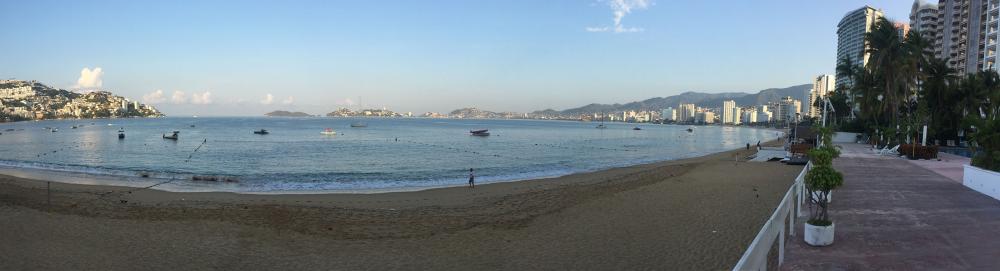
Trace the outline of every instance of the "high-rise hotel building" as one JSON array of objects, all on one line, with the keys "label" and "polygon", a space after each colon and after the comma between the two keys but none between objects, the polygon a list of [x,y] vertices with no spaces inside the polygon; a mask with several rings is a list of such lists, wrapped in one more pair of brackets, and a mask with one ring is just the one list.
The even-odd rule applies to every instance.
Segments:
[{"label": "high-rise hotel building", "polygon": [[821,99],[832,93],[835,89],[834,80],[835,82],[835,76],[831,75],[820,75],[813,79],[813,87],[809,94],[808,104],[805,108],[809,108],[808,113],[810,117],[818,118],[821,117],[822,111],[822,106],[816,106],[816,101]]},{"label": "high-rise hotel building", "polygon": [[[838,24],[837,35],[838,35],[837,60],[838,66],[842,59],[849,58],[851,62],[852,66],[865,66],[868,61],[869,55],[866,51],[867,45],[865,41],[865,33],[870,32],[876,21],[880,18],[884,16],[882,11],[869,6],[866,6],[859,9],[847,13]],[[836,84],[846,86],[850,85],[850,79],[845,77],[837,78]]]},{"label": "high-rise hotel building", "polygon": [[915,31],[921,33],[924,39],[928,40],[932,44],[932,48],[928,49],[936,54],[940,54],[939,50],[935,50],[935,48],[940,48],[940,40],[936,37],[939,35],[938,26],[938,19],[939,15],[937,3],[930,3],[923,0],[915,0],[912,6],[910,16],[909,15],[910,22],[909,26],[911,31]]},{"label": "high-rise hotel building", "polygon": [[938,5],[938,14],[939,34],[936,38],[941,42],[935,42],[939,49],[938,58],[947,59],[950,67],[954,69],[958,75],[976,72],[984,68],[983,62],[986,36],[984,32],[986,28],[987,2],[994,2],[998,0],[939,0]]},{"label": "high-rise hotel building", "polygon": [[983,53],[983,70],[989,70],[999,71],[997,63],[997,56],[996,56],[998,47],[997,45],[1000,34],[1000,0],[988,0],[985,18],[985,22],[984,26],[985,34],[983,40],[983,44],[984,48]]}]

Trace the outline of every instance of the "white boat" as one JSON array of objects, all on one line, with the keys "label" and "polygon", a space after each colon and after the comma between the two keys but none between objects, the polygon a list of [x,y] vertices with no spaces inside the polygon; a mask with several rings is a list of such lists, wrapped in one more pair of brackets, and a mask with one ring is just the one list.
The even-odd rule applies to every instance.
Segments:
[{"label": "white boat", "polygon": [[324,131],[320,132],[323,135],[336,135],[336,133],[333,129],[329,128],[326,128]]}]

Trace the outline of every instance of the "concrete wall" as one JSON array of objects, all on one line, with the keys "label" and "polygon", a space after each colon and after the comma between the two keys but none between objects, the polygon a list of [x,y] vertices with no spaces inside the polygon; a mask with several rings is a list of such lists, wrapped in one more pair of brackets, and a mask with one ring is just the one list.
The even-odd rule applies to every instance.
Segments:
[{"label": "concrete wall", "polygon": [[857,133],[836,132],[832,138],[832,142],[837,143],[853,143],[857,141]]},{"label": "concrete wall", "polygon": [[964,165],[964,169],[963,184],[970,188],[1000,201],[1000,173],[991,171],[968,165]]}]

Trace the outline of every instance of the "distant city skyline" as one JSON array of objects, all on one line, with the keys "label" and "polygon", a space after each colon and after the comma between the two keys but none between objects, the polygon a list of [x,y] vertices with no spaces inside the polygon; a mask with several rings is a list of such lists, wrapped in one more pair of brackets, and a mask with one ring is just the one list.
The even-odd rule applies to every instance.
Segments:
[{"label": "distant city skyline", "polygon": [[61,88],[81,90],[103,89],[156,106],[169,115],[258,115],[278,109],[323,114],[341,107],[356,108],[359,96],[369,108],[387,107],[397,112],[444,112],[463,107],[522,112],[551,108],[559,110],[591,103],[621,103],[694,91],[711,92],[746,91],[806,84],[817,75],[834,73],[837,22],[848,12],[868,4],[883,11],[893,20],[906,22],[912,1],[854,1],[667,2],[623,0],[615,1],[377,2],[344,2],[296,1],[289,3],[240,2],[204,2],[137,3],[126,1],[0,1],[0,9],[7,11],[0,21],[6,28],[0,47],[0,77],[39,81]]}]

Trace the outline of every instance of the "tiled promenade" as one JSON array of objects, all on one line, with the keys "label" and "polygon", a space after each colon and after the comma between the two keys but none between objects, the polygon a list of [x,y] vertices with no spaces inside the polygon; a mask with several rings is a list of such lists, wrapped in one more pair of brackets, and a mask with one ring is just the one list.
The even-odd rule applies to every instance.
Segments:
[{"label": "tiled promenade", "polygon": [[844,156],[834,161],[834,167],[845,174],[845,185],[834,191],[831,206],[831,216],[836,224],[835,242],[832,246],[820,248],[811,247],[804,243],[800,234],[791,238],[787,245],[786,258],[781,270],[1000,270],[1000,201],[994,199],[967,188],[961,184],[961,165],[967,163],[967,158],[942,154],[942,161],[913,161],[892,157],[878,157],[863,145],[845,145]]}]

